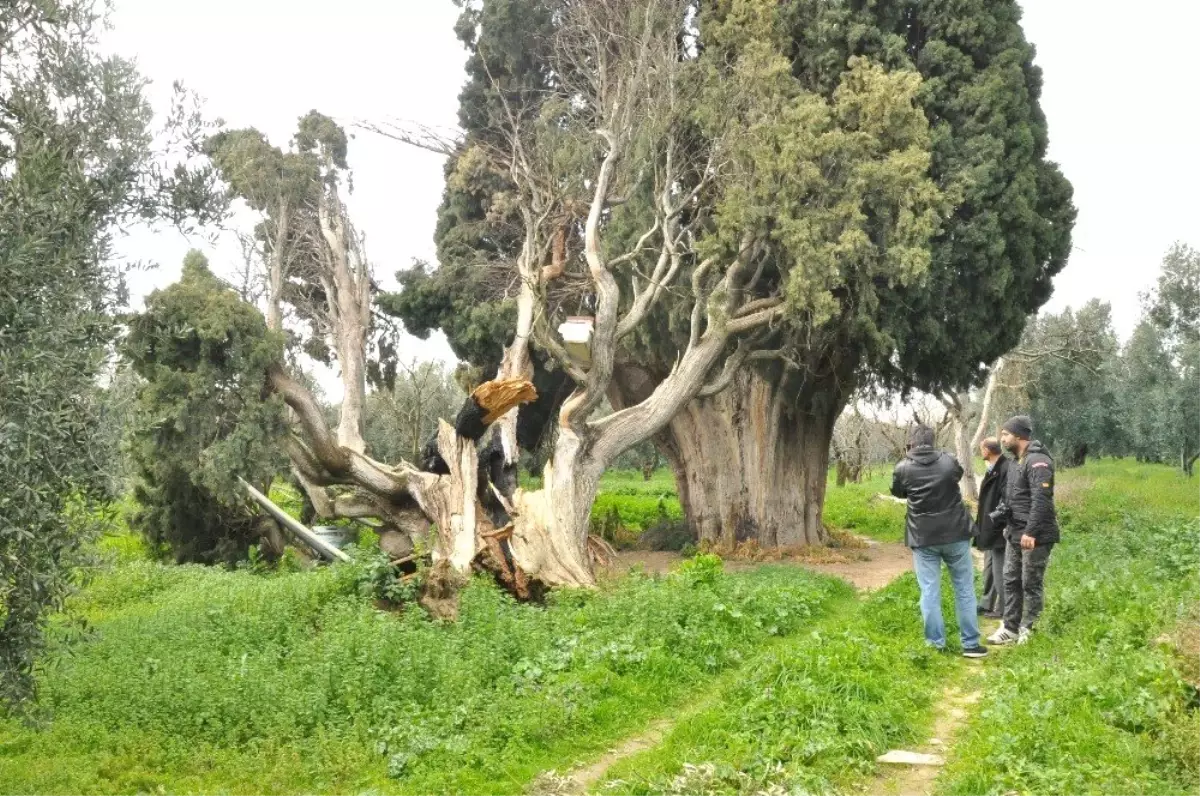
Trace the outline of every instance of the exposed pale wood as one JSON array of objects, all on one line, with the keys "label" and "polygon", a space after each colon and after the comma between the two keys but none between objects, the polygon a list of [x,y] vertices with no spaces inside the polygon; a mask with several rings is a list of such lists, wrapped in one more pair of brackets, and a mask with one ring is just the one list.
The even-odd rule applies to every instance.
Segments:
[{"label": "exposed pale wood", "polygon": [[301,523],[293,518],[277,506],[266,496],[243,479],[239,477],[239,481],[253,500],[263,507],[271,516],[295,535],[302,541],[321,555],[329,560],[350,561],[349,556],[326,542]]}]

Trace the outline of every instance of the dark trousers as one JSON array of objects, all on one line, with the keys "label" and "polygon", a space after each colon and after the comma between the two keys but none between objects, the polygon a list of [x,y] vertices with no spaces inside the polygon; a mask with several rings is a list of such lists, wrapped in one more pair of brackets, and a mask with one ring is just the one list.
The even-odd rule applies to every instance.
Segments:
[{"label": "dark trousers", "polygon": [[981,606],[984,611],[990,613],[1004,613],[1006,606],[1006,594],[1004,572],[1006,553],[1006,546],[984,551],[983,578],[983,594],[981,602]]},{"label": "dark trousers", "polygon": [[1016,542],[1009,540],[1006,550],[1004,568],[1005,603],[1003,624],[1010,632],[1017,632],[1021,629],[1031,629],[1043,610],[1044,598],[1044,578],[1053,545],[1039,545],[1030,550],[1023,550],[1019,543],[1020,535]]}]

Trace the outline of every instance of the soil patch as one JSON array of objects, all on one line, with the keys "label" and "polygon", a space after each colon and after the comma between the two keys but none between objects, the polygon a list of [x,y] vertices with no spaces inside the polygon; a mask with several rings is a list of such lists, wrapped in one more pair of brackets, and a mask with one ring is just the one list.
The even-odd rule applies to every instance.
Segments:
[{"label": "soil patch", "polygon": [[[725,561],[726,571],[737,572],[747,571],[766,565],[798,566],[842,578],[858,588],[867,591],[881,588],[912,568],[911,552],[903,545],[896,543],[884,543],[853,537],[862,543],[863,547],[809,548],[811,554],[803,556],[764,557],[757,560],[731,559]],[[684,559],[680,554],[672,552],[644,551],[622,551],[613,555],[606,569],[610,575],[619,575],[635,570],[658,574],[668,573]]]}]

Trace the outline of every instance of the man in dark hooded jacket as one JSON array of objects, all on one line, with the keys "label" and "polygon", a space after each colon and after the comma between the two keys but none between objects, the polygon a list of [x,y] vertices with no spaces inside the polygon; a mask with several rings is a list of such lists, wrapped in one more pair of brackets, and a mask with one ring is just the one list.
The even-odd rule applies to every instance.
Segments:
[{"label": "man in dark hooded jacket", "polygon": [[1029,416],[1017,415],[1005,422],[1000,433],[1000,442],[1017,460],[1010,465],[1005,499],[1009,515],[1006,530],[1005,582],[1006,596],[1003,625],[988,641],[998,644],[1023,643],[1029,640],[1034,626],[1043,609],[1044,579],[1051,552],[1060,537],[1054,500],[1054,471],[1052,457],[1040,441],[1032,440],[1033,424]]},{"label": "man in dark hooded jacket", "polygon": [[984,553],[984,588],[980,611],[981,615],[991,619],[1001,618],[1005,607],[1004,568],[1007,542],[1003,532],[1006,522],[1001,505],[1006,495],[1009,461],[1003,454],[999,440],[990,436],[980,443],[980,452],[987,465],[987,471],[980,485],[976,523],[978,534],[975,539],[975,546]]},{"label": "man in dark hooded jacket", "polygon": [[944,561],[949,570],[955,595],[955,605],[962,643],[962,655],[971,658],[983,658],[988,651],[980,645],[971,547],[972,521],[962,500],[959,484],[964,470],[954,457],[934,448],[934,432],[926,426],[917,426],[910,434],[907,457],[895,466],[891,491],[894,496],[907,499],[906,528],[906,545],[912,549],[914,567],[920,590],[920,604],[926,642],[942,651],[946,646],[946,633],[940,598],[941,566]]}]

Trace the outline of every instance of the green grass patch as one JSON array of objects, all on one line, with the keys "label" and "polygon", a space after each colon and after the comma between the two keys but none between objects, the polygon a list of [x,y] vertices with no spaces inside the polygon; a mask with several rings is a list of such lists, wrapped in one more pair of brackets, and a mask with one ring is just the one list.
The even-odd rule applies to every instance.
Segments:
[{"label": "green grass patch", "polygon": [[[875,770],[875,757],[890,748],[922,739],[931,718],[930,705],[952,671],[956,659],[928,648],[922,642],[915,578],[910,573],[861,602],[848,605],[809,631],[774,647],[743,670],[744,674],[697,712],[683,717],[658,747],[620,762],[606,773],[605,793],[824,793],[846,788]],[[953,643],[958,631],[951,621],[948,630]],[[943,592],[949,610],[949,582]]]},{"label": "green grass patch", "polygon": [[1047,577],[1046,610],[1032,643],[995,655],[980,708],[956,744],[951,763],[939,783],[939,791],[948,794],[1004,793],[1143,794],[1196,793],[1200,785],[1200,720],[1194,688],[1185,683],[1169,645],[1170,631],[1190,618],[1200,586],[1200,562],[1196,483],[1166,467],[1107,461],[1064,472],[1060,481],[1064,516],[1063,541],[1054,551]]},{"label": "green grass patch", "polygon": [[558,593],[545,608],[516,604],[490,584],[478,580],[465,590],[459,622],[439,625],[415,609],[398,615],[379,612],[363,594],[353,565],[271,575],[138,561],[118,566],[97,579],[78,599],[75,609],[92,620],[93,635],[41,672],[42,699],[49,721],[37,731],[11,721],[0,723],[0,793],[251,792],[517,793],[537,772],[598,753],[614,740],[675,705],[777,638],[802,632],[851,590],[844,583],[790,568],[724,575],[718,561],[700,557],[671,577],[630,576],[596,593]]},{"label": "green grass patch", "polygon": [[837,486],[832,472],[827,486],[823,520],[827,526],[850,531],[882,542],[903,542],[904,536],[905,504],[877,498],[879,494],[890,495],[891,469],[879,468],[858,483],[848,483],[842,486]]}]

